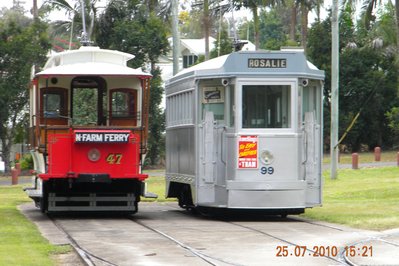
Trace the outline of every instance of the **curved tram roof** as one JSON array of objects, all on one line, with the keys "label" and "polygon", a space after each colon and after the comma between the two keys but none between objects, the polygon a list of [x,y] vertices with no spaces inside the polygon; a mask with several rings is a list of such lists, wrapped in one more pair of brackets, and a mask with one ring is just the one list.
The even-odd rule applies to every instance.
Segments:
[{"label": "curved tram roof", "polygon": [[[171,85],[188,79],[201,79],[246,76],[263,77],[298,77],[305,78],[324,79],[324,71],[320,70],[310,62],[307,59],[302,49],[283,49],[280,51],[245,51],[235,52],[209,60],[184,70],[177,74],[168,81],[167,85]],[[280,60],[284,60],[284,66],[270,67],[255,67],[250,65],[251,60],[261,60],[279,62]]]},{"label": "curved tram roof", "polygon": [[113,50],[101,49],[98,47],[84,47],[84,46],[77,50],[72,50],[54,54],[50,56],[43,69],[41,72],[36,73],[35,77],[56,75],[59,76],[66,75],[64,76],[77,75],[97,75],[120,76],[136,76],[140,78],[149,78],[151,75],[142,71],[141,69],[134,69],[127,66],[127,61],[133,59],[134,55]]}]

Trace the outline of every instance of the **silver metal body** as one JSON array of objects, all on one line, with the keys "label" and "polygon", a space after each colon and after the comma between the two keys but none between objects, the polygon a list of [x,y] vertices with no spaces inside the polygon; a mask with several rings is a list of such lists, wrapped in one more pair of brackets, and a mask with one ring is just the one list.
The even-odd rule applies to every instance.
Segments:
[{"label": "silver metal body", "polygon": [[242,209],[280,210],[284,213],[301,213],[305,208],[321,205],[322,120],[322,96],[324,73],[307,61],[303,51],[293,50],[289,51],[275,51],[237,52],[211,60],[182,71],[167,82],[166,91],[166,197],[177,197],[181,207],[212,207]]}]

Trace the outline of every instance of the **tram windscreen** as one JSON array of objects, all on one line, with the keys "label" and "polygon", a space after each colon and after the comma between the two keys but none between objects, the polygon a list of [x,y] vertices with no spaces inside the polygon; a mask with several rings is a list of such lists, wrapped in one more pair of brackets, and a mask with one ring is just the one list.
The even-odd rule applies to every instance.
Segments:
[{"label": "tram windscreen", "polygon": [[291,125],[290,110],[291,98],[290,85],[244,85],[242,91],[242,128],[289,128]]}]

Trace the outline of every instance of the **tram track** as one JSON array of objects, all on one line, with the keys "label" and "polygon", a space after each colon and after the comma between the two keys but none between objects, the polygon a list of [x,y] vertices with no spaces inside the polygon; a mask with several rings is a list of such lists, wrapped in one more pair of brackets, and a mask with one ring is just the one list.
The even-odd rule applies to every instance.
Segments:
[{"label": "tram track", "polygon": [[232,263],[222,259],[212,256],[205,254],[202,252],[188,245],[187,245],[173,237],[159,230],[154,228],[147,225],[142,222],[136,220],[132,217],[129,217],[128,219],[152,231],[173,242],[182,248],[188,251],[194,255],[195,256],[201,259],[210,265],[214,265],[215,266],[220,265],[212,261],[215,261],[220,262],[227,265],[238,266],[243,266],[240,264]]},{"label": "tram track", "polygon": [[[332,225],[308,221],[299,217],[290,217],[283,219],[270,216],[272,218],[255,218],[238,216],[226,217],[206,217],[189,213],[176,206],[168,204],[164,211],[171,211],[171,215],[166,217],[176,217],[180,220],[179,216],[184,216],[196,222],[204,219],[204,224],[208,227],[207,222],[213,222],[225,223],[232,227],[225,227],[229,230],[240,232],[240,230],[235,230],[234,227],[244,229],[243,234],[248,234],[244,231],[249,231],[259,235],[263,235],[269,239],[273,239],[274,245],[288,246],[289,250],[293,252],[295,247],[306,247],[306,257],[323,257],[326,262],[330,261],[332,265],[356,265],[346,259],[343,245],[337,245],[339,250],[337,254],[331,256],[319,254],[308,244],[308,246],[298,242],[298,238],[287,238],[285,234],[269,232],[268,227],[258,227],[246,222],[260,222],[263,220],[273,222],[283,221],[304,223],[313,226],[318,226],[339,232],[345,232],[344,228],[336,227]],[[127,216],[120,221],[128,221],[137,224],[132,227],[143,228],[139,230],[155,233],[162,239],[166,240],[173,244],[175,248],[183,250],[189,253],[189,257],[195,258],[207,265],[226,265],[237,266],[246,265],[244,261],[237,262],[225,253],[216,253],[211,251],[210,247],[205,244],[206,248],[193,247],[189,235],[176,234],[175,228],[171,232],[167,226],[165,230],[159,225],[171,223],[167,218],[160,224],[156,218],[148,219],[147,215],[143,217],[137,216]],[[98,265],[113,266],[120,265],[119,262],[112,262],[98,254],[94,254],[68,231],[68,225],[57,219],[49,216],[49,217],[56,227],[65,234],[70,241],[73,248],[79,256],[85,265]],[[194,245],[203,245],[204,242],[198,242]],[[223,223],[217,226],[224,228]],[[195,226],[188,223],[189,228]],[[217,232],[209,231],[211,235]],[[150,254],[156,255],[158,251]],[[297,257],[292,254],[290,258]],[[163,219],[164,216],[156,217]],[[159,213],[159,209],[154,212]]]},{"label": "tram track", "polygon": [[83,263],[87,266],[95,266],[97,265],[94,260],[95,259],[102,262],[103,263],[107,266],[118,266],[118,265],[111,262],[92,253],[81,246],[73,237],[55,218],[49,215],[48,216],[49,218],[53,223],[60,231],[64,233],[70,242],[70,244],[77,254]]},{"label": "tram track", "polygon": [[[252,227],[243,225],[237,222],[227,221],[224,219],[214,218],[218,221],[223,222],[249,230],[266,236],[282,242],[295,247],[299,246],[303,247],[303,245],[290,241],[274,235]],[[337,257],[329,256],[321,256],[323,257],[329,259],[342,265],[347,265],[356,266],[356,264],[349,262],[345,255],[344,247],[340,247],[337,253]],[[345,231],[342,229],[334,226],[308,221],[304,219],[298,218],[286,218],[286,220],[296,221],[322,227],[339,231]],[[306,247],[306,251],[316,256],[320,256],[315,250]],[[179,209],[176,207],[170,206],[175,209]]]}]

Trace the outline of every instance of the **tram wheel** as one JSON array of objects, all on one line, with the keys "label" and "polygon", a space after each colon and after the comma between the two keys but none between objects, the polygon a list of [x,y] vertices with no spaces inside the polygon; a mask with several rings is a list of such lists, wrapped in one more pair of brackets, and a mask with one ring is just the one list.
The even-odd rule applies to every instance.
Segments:
[{"label": "tram wheel", "polygon": [[181,189],[180,194],[178,197],[178,205],[182,208],[189,209],[193,207],[193,202],[190,187],[189,185],[186,185]]}]

